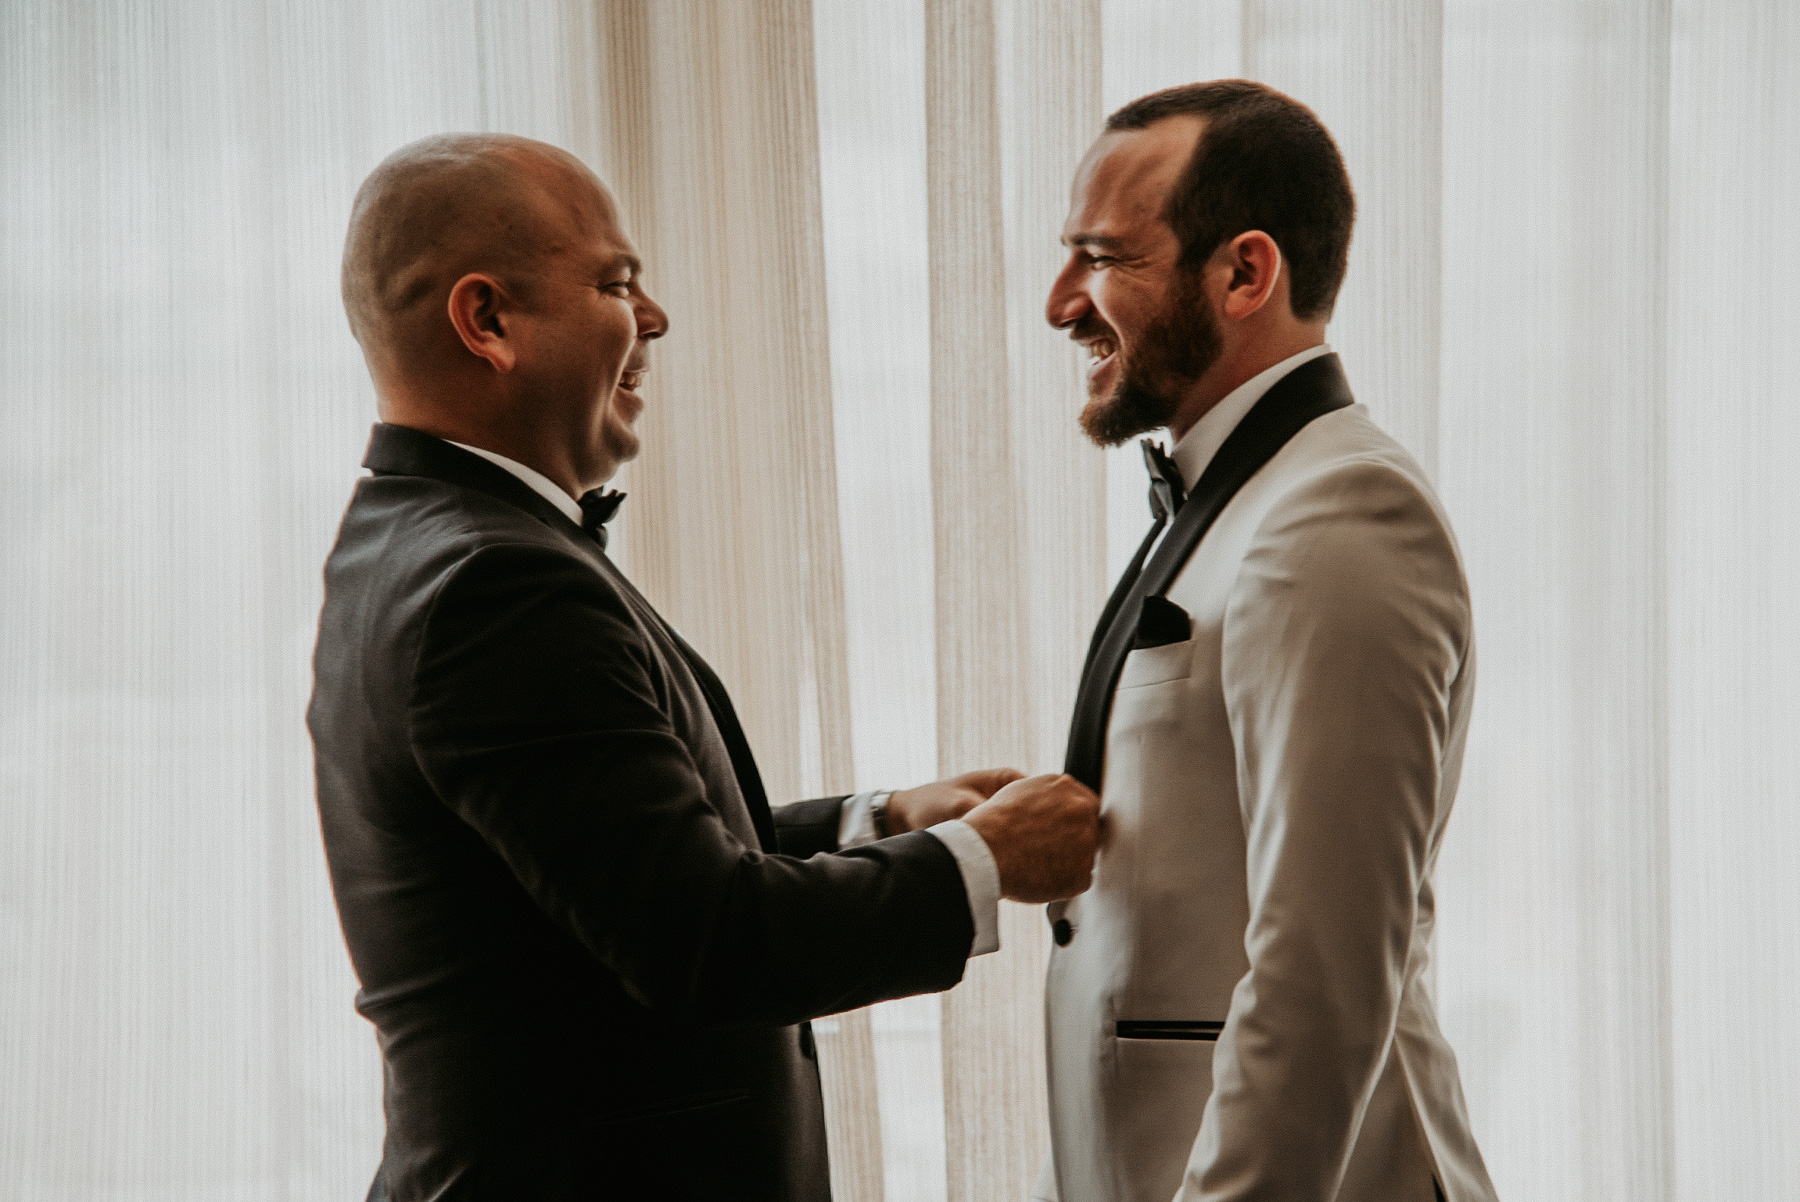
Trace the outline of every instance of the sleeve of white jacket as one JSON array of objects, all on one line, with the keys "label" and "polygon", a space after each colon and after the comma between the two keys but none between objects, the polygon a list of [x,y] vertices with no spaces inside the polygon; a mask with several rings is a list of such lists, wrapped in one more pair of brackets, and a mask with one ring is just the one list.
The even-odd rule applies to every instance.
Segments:
[{"label": "sleeve of white jacket", "polygon": [[1229,599],[1223,633],[1223,688],[1233,732],[1247,857],[1249,971],[1236,987],[1214,1055],[1214,1085],[1179,1196],[1180,1202],[1328,1202],[1335,1197],[1394,1032],[1448,736],[1450,690],[1468,652],[1470,623],[1466,586],[1450,534],[1422,487],[1398,467],[1377,460],[1354,460],[1325,469],[1276,503],[1258,530]]}]

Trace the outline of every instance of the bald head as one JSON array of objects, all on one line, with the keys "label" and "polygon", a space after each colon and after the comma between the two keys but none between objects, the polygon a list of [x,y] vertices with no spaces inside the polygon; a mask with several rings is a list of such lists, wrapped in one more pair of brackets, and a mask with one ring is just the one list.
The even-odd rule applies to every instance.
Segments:
[{"label": "bald head", "polygon": [[342,290],[349,321],[370,369],[382,420],[490,451],[531,467],[576,497],[602,482],[638,451],[633,424],[645,404],[637,389],[648,366],[648,344],[667,332],[667,315],[644,290],[640,261],[610,194],[584,163],[557,147],[505,134],[455,134],[417,141],[390,156],[365,180],[354,202],[342,265]]},{"label": "bald head", "polygon": [[613,220],[614,207],[602,184],[582,162],[557,147],[510,134],[443,134],[409,144],[388,157],[366,179],[355,198],[342,263],[342,293],[352,332],[361,344],[379,386],[386,373],[427,368],[450,331],[443,309],[453,284],[472,271],[490,274],[522,297],[529,294],[532,276],[539,266],[599,220]]}]

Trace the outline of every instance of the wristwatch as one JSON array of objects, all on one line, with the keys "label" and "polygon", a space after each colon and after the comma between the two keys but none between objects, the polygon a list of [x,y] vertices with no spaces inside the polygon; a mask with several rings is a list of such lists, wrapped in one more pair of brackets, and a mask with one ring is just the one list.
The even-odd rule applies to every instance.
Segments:
[{"label": "wristwatch", "polygon": [[886,838],[890,834],[887,824],[887,813],[889,800],[893,790],[878,791],[870,798],[869,811],[873,827],[877,838]]}]

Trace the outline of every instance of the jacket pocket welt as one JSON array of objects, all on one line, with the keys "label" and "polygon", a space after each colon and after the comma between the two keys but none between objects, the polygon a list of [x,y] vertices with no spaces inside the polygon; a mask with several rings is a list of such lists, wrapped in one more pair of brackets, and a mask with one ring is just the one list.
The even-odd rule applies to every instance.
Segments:
[{"label": "jacket pocket welt", "polygon": [[1117,687],[1121,691],[1134,688],[1186,678],[1192,670],[1196,642],[1190,638],[1184,641],[1131,651],[1125,659]]},{"label": "jacket pocket welt", "polygon": [[1180,1020],[1118,1020],[1116,1024],[1115,1035],[1121,1039],[1143,1039],[1216,1041],[1225,1024],[1221,1021],[1202,1020],[1198,1021]]}]

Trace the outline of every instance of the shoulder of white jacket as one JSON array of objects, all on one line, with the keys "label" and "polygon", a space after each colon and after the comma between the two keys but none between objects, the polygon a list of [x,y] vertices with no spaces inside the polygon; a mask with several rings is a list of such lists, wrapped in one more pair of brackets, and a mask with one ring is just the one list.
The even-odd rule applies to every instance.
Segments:
[{"label": "shoulder of white jacket", "polygon": [[1448,517],[1430,477],[1414,456],[1374,421],[1366,406],[1359,403],[1323,416],[1304,427],[1269,465],[1275,487],[1274,509],[1326,489],[1345,476],[1355,477],[1364,487],[1377,487],[1382,494],[1396,491],[1415,495],[1435,521],[1449,529]]},{"label": "shoulder of white jacket", "polygon": [[1318,462],[1335,458],[1373,457],[1391,460],[1423,475],[1414,457],[1375,421],[1368,407],[1360,402],[1313,419],[1298,432],[1280,454],[1309,462]]}]

